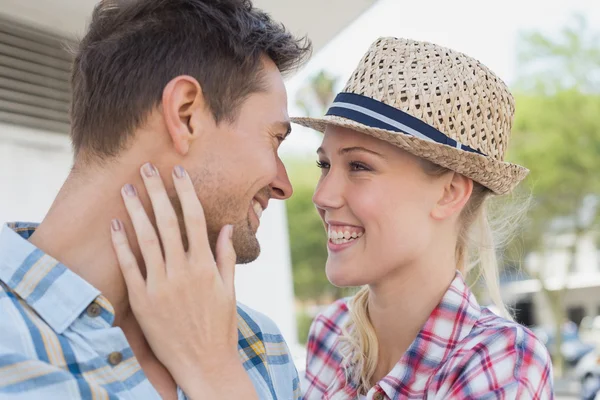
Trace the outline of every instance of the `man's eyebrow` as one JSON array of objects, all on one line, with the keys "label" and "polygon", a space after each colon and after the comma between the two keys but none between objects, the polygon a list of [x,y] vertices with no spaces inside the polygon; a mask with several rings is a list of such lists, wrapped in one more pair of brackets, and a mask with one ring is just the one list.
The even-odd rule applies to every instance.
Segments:
[{"label": "man's eyebrow", "polygon": [[289,120],[285,121],[279,121],[272,124],[272,129],[277,132],[285,132],[284,134],[284,138],[287,138],[291,132],[292,128],[291,129],[291,124]]}]

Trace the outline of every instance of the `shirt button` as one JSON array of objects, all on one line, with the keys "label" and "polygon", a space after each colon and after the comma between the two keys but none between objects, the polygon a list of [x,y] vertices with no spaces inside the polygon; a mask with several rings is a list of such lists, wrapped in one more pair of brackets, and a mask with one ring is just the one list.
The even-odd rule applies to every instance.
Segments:
[{"label": "shirt button", "polygon": [[87,308],[86,312],[89,317],[94,318],[98,317],[101,313],[102,309],[101,308],[98,304],[94,303],[93,303]]},{"label": "shirt button", "polygon": [[109,354],[108,359],[109,364],[110,364],[113,366],[115,366],[119,364],[123,359],[122,353],[118,352],[113,352]]},{"label": "shirt button", "polygon": [[374,394],[373,399],[374,400],[384,400],[384,395],[382,393],[378,392]]}]

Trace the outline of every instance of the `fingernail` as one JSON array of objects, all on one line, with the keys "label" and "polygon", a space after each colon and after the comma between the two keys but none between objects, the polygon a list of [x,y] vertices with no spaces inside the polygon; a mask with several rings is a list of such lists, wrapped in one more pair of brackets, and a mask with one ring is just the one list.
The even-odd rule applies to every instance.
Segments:
[{"label": "fingernail", "polygon": [[113,219],[111,222],[111,226],[113,231],[116,232],[120,231],[122,229],[122,225],[121,221],[117,219]]},{"label": "fingernail", "polygon": [[181,178],[185,177],[186,173],[183,167],[179,166],[175,166],[174,171],[174,173],[177,178]]},{"label": "fingernail", "polygon": [[155,167],[150,163],[147,163],[143,165],[142,170],[143,174],[147,177],[150,178],[156,175],[157,173],[157,171]]},{"label": "fingernail", "polygon": [[232,240],[233,232],[233,225],[228,225],[229,233],[228,231],[229,239]]},{"label": "fingernail", "polygon": [[136,190],[134,186],[130,184],[126,184],[123,188],[124,193],[128,196],[135,197],[137,194]]}]

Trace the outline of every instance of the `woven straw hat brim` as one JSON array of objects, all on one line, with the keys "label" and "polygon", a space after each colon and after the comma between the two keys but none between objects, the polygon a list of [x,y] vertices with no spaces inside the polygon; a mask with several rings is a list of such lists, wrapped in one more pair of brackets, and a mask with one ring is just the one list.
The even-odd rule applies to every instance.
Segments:
[{"label": "woven straw hat brim", "polygon": [[295,123],[324,133],[327,124],[351,129],[390,143],[414,155],[461,174],[486,187],[496,194],[501,195],[511,192],[529,173],[528,169],[518,165],[493,159],[479,154],[465,151],[446,145],[418,138],[407,134],[376,128],[369,127],[349,119],[337,116],[325,116],[321,118],[296,117],[290,120]]}]

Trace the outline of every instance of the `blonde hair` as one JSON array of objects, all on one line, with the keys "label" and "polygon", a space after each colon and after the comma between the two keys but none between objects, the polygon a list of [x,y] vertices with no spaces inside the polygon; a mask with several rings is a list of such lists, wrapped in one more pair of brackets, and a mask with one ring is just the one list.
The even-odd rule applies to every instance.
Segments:
[{"label": "blonde hair", "polygon": [[[490,298],[503,317],[512,320],[512,316],[503,303],[500,292],[498,263],[496,253],[498,246],[505,243],[510,233],[517,224],[517,219],[511,222],[512,217],[525,214],[521,211],[492,222],[488,214],[488,199],[492,192],[483,186],[474,182],[473,192],[460,217],[460,228],[456,248],[457,269],[466,277],[470,273],[478,273],[474,281],[478,282],[482,277]],[[365,394],[372,386],[372,378],[377,366],[379,350],[378,339],[370,320],[368,307],[369,301],[369,286],[364,286],[351,298],[349,306],[351,319],[345,327],[342,342],[347,379],[353,379],[358,385],[358,392]],[[426,160],[419,159],[426,173],[432,176],[441,176],[450,171]]]}]

